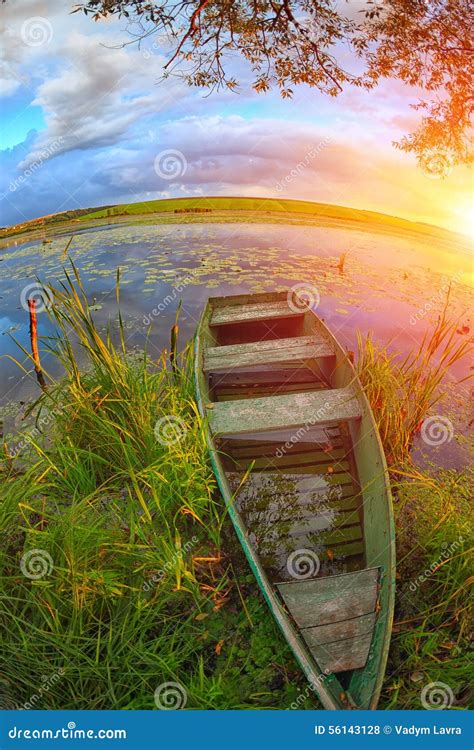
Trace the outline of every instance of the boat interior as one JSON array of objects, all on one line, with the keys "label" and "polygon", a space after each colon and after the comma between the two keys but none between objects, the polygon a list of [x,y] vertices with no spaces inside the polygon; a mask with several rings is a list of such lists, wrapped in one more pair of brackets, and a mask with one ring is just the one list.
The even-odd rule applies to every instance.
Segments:
[{"label": "boat interior", "polygon": [[351,671],[367,665],[376,616],[380,569],[368,559],[364,495],[367,472],[359,473],[361,405],[354,387],[354,374],[346,355],[314,313],[298,301],[293,304],[286,295],[259,295],[258,301],[225,303],[225,298],[217,298],[211,309],[203,355],[203,369],[207,387],[210,428],[237,508],[247,530],[249,540],[265,572],[322,672],[339,673],[340,684],[348,683]]}]

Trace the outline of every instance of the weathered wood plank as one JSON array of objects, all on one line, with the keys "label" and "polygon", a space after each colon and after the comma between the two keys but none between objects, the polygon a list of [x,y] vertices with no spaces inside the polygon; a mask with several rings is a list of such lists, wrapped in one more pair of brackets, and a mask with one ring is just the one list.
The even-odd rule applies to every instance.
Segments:
[{"label": "weathered wood plank", "polygon": [[305,311],[296,311],[290,308],[286,300],[279,302],[258,303],[241,305],[231,305],[223,307],[214,308],[210,322],[210,326],[229,325],[247,322],[267,320],[281,318],[301,317]]},{"label": "weathered wood plank", "polygon": [[326,473],[322,474],[318,469],[318,465],[312,466],[293,466],[288,467],[284,470],[290,471],[294,474],[304,475],[319,476],[324,479],[328,486],[335,487],[352,482],[352,477],[349,473],[344,474],[330,473]]},{"label": "weathered wood plank", "polygon": [[348,386],[340,389],[325,390],[308,393],[301,393],[215,403],[207,407],[207,414],[211,430],[214,435],[231,435],[245,432],[283,429],[292,427],[305,429],[305,425],[319,425],[334,422],[339,422],[361,417],[361,409],[354,388]]},{"label": "weathered wood plank", "polygon": [[314,382],[315,375],[312,369],[299,366],[297,367],[291,366],[285,367],[281,366],[274,366],[259,370],[257,374],[254,369],[245,370],[241,369],[231,373],[222,372],[210,375],[210,382],[212,387],[237,387],[242,385],[261,384],[268,383],[272,385],[290,383],[310,383]]},{"label": "weathered wood plank", "polygon": [[[363,556],[365,549],[364,540],[359,540],[335,547],[334,549],[327,547],[325,554],[328,555],[327,550],[331,549],[331,556],[340,560],[346,560],[349,558],[356,556]],[[315,538],[313,536],[313,544]]]},{"label": "weathered wood plank", "polygon": [[[226,444],[232,442],[234,445],[239,442],[243,445],[254,445],[271,442],[283,446],[285,442],[288,442],[289,446],[295,443],[303,443],[310,442],[327,447],[341,447],[343,444],[338,425],[330,424],[322,426],[313,426],[309,425],[295,432],[295,428],[275,430],[264,430],[257,432],[248,432],[235,434],[225,438]],[[349,451],[349,445],[345,448]]]},{"label": "weathered wood plank", "polygon": [[[342,447],[331,451],[330,453],[322,450],[317,450],[315,444],[309,443],[296,443],[288,449],[288,455],[296,455],[311,454],[315,463],[324,463],[330,466],[341,465],[346,455],[346,451]],[[275,455],[276,450],[281,446],[281,442],[271,442],[258,446],[252,445],[248,446],[229,445],[227,449],[234,459],[240,458],[260,456],[270,456]],[[345,470],[348,470],[346,465]]]},{"label": "weathered wood plank", "polygon": [[342,640],[356,638],[367,634],[372,633],[376,616],[374,612],[368,614],[329,624],[310,628],[302,629],[301,632],[308,645],[312,648],[316,646],[333,643]]},{"label": "weathered wood plank", "polygon": [[[313,511],[312,516],[305,519],[298,519],[287,516],[286,518],[275,518],[275,522],[283,522],[286,524],[293,524],[287,528],[288,536],[297,537],[307,534],[318,534],[331,527],[351,527],[360,523],[357,511],[349,511],[336,513],[329,510],[316,516]],[[362,535],[359,524],[359,533],[357,539],[361,538]]]},{"label": "weathered wood plank", "polygon": [[[239,493],[239,497],[243,492],[254,497],[257,504],[261,502],[267,502],[270,497],[278,499],[288,496],[297,498],[300,506],[313,503],[317,498],[321,498],[321,502],[328,503],[335,503],[340,499],[354,497],[354,503],[360,504],[360,498],[356,496],[352,482],[334,486],[325,481],[330,478],[314,475],[291,473],[254,472],[249,474]],[[244,474],[240,472],[228,471],[227,475],[231,488],[235,492],[239,486]]]},{"label": "weathered wood plank", "polygon": [[373,568],[324,578],[278,583],[276,585],[289,611],[300,628],[314,627],[340,621],[367,614],[375,610],[379,572],[379,568]]},{"label": "weathered wood plank", "polygon": [[351,527],[335,528],[330,531],[323,533],[319,538],[320,543],[329,547],[333,547],[350,542],[356,541],[362,538],[362,533],[360,525]]},{"label": "weathered wood plank", "polygon": [[232,457],[237,467],[245,469],[253,462],[253,466],[255,470],[276,470],[286,467],[293,467],[300,468],[302,465],[308,467],[308,472],[322,474],[334,474],[338,475],[343,474],[351,478],[349,466],[348,462],[342,460],[334,462],[316,452],[301,452],[294,451],[287,455],[280,455],[276,453],[277,447],[276,445],[273,454],[269,454],[252,459],[252,456],[238,458],[232,453]]},{"label": "weathered wood plank", "polygon": [[204,372],[232,371],[242,367],[276,364],[304,362],[318,358],[334,356],[334,347],[323,339],[313,336],[305,336],[242,344],[213,347],[208,348],[204,353]]},{"label": "weathered wood plank", "polygon": [[267,397],[271,397],[278,393],[294,393],[319,391],[327,388],[326,384],[319,382],[315,382],[312,384],[310,383],[303,386],[301,384],[289,385],[271,386],[267,385],[248,388],[238,391],[229,389],[227,392],[222,392],[218,387],[214,392],[217,401],[224,401],[241,400],[245,398]]},{"label": "weathered wood plank", "polygon": [[314,335],[299,336],[238,344],[226,345],[210,347],[205,350],[204,354],[210,357],[217,357],[224,356],[229,359],[234,356],[238,358],[242,353],[255,354],[259,354],[268,351],[274,351],[294,349],[298,349],[307,346],[325,345],[333,354],[335,349],[322,334]]},{"label": "weathered wood plank", "polygon": [[[307,524],[296,525],[288,530],[288,535],[292,537],[299,537],[311,534],[317,534],[318,543],[322,544],[328,547],[335,547],[339,543],[357,541],[363,537],[358,515],[352,514],[352,525],[342,525],[340,529],[339,526],[328,531],[323,531],[315,518],[314,523],[308,521]],[[336,543],[330,541],[333,537],[341,540]]]},{"label": "weathered wood plank", "polygon": [[368,656],[372,639],[372,633],[368,633],[357,638],[351,638],[333,643],[313,647],[310,649],[321,670],[326,670],[331,673],[336,673],[365,667]]},{"label": "weathered wood plank", "polygon": [[280,523],[288,524],[293,523],[293,529],[300,522],[301,528],[307,530],[306,524],[311,525],[313,533],[333,526],[353,525],[359,522],[359,515],[357,509],[353,508],[348,509],[319,507],[317,503],[312,506],[300,508],[297,504],[291,504],[274,507],[269,506],[258,509],[254,508],[250,505],[246,507],[239,502],[238,506],[244,515],[248,527],[254,531],[254,524],[265,524],[272,525]]},{"label": "weathered wood plank", "polygon": [[258,494],[244,486],[237,495],[237,502],[240,508],[248,510],[276,512],[280,508],[287,508],[294,512],[296,517],[306,517],[321,506],[336,511],[357,511],[358,506],[350,487],[339,497],[328,497],[328,493],[289,493],[285,494],[272,491]]}]

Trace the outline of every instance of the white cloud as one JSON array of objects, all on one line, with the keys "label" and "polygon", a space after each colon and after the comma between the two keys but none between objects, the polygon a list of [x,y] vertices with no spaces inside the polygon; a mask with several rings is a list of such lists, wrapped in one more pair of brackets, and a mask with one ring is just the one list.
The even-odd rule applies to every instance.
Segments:
[{"label": "white cloud", "polygon": [[3,66],[0,70],[0,95],[12,95],[23,85],[30,88],[32,103],[42,108],[47,127],[39,134],[30,151],[18,166],[20,170],[27,169],[59,140],[62,147],[54,152],[56,156],[73,149],[85,149],[109,145],[124,137],[132,124],[144,116],[157,113],[190,92],[174,78],[157,86],[156,81],[163,59],[156,44],[152,51],[140,50],[135,46],[120,47],[131,39],[123,29],[123,21],[95,23],[81,14],[70,14],[73,4],[68,7],[64,0],[51,0],[47,3],[36,0],[24,0],[21,5],[9,3],[2,10],[2,22],[5,42]]}]

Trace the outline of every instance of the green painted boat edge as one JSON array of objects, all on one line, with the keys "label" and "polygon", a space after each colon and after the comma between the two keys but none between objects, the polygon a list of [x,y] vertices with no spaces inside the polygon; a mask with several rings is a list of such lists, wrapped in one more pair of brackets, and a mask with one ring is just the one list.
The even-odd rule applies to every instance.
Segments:
[{"label": "green painted boat edge", "polygon": [[[335,675],[323,673],[317,668],[313,658],[302,641],[288,616],[282,607],[258,559],[247,539],[246,528],[233,501],[233,495],[209,429],[206,412],[202,396],[207,390],[203,368],[203,356],[201,336],[214,305],[243,304],[250,299],[264,302],[276,299],[287,299],[287,292],[277,293],[250,294],[208,299],[198,324],[194,339],[194,373],[196,400],[203,423],[203,428],[213,470],[237,535],[261,590],[274,617],[310,684],[321,700],[326,709],[346,709],[347,705],[340,700],[339,695],[346,692]],[[358,674],[353,685],[354,676],[347,692],[358,690],[357,677],[370,688],[370,695],[365,704],[353,707],[375,710],[380,695],[388,656],[394,609],[395,575],[395,532],[391,492],[386,461],[378,430],[369,403],[353,366],[337,340],[320,317],[316,316],[319,323],[334,345],[337,357],[344,360],[344,366],[349,367],[353,381],[357,384],[360,398],[373,435],[375,439],[382,466],[382,473],[388,516],[387,523],[389,535],[389,565],[382,567],[380,583],[380,612],[377,619],[368,660],[372,663]]]}]

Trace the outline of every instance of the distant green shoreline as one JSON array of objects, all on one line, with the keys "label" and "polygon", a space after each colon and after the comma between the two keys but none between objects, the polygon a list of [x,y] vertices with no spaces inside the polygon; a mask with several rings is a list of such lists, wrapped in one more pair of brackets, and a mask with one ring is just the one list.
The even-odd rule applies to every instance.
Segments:
[{"label": "distant green shoreline", "polygon": [[376,212],[356,209],[329,204],[286,199],[230,197],[176,198],[69,211],[44,217],[0,230],[0,239],[14,238],[40,231],[59,230],[78,227],[94,226],[131,217],[140,222],[151,220],[161,223],[203,223],[244,221],[254,223],[294,223],[316,225],[333,225],[337,222],[351,223],[355,228],[397,232],[421,234],[457,244],[468,243],[468,238],[437,226],[407,220]]}]

